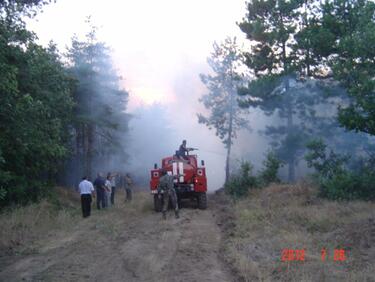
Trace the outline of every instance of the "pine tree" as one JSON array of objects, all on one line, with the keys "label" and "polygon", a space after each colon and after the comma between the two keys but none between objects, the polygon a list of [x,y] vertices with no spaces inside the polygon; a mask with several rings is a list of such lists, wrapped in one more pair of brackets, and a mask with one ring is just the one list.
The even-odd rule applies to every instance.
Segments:
[{"label": "pine tree", "polygon": [[328,61],[334,76],[347,91],[351,99],[349,106],[341,106],[339,113],[339,122],[348,129],[375,135],[375,114],[374,110],[375,104],[374,96],[375,92],[375,62],[374,64],[375,51],[373,47],[375,43],[375,24],[374,19],[375,9],[375,5],[372,1],[358,0],[345,1],[343,0],[336,0],[331,2],[326,2],[323,7],[322,25],[320,31],[322,33],[330,34],[335,40],[331,42],[329,54],[325,54],[325,59]]},{"label": "pine tree", "polygon": [[91,30],[87,35],[85,41],[81,41],[74,37],[72,41],[72,46],[69,50],[68,55],[71,64],[70,71],[76,80],[76,88],[74,94],[76,103],[75,138],[75,165],[78,171],[92,177],[93,175],[93,169],[110,169],[114,164],[109,161],[125,162],[127,157],[123,138],[128,129],[128,125],[129,115],[125,112],[127,103],[128,95],[126,91],[121,89],[120,84],[121,79],[117,74],[113,67],[110,55],[110,49],[102,42],[97,41],[96,36],[96,28],[91,25]]},{"label": "pine tree", "polygon": [[310,39],[306,30],[314,30],[316,11],[312,11],[313,1],[287,0],[253,0],[248,3],[247,14],[243,21],[239,26],[251,43],[251,51],[245,54],[247,65],[256,77],[247,87],[240,90],[240,95],[252,95],[241,105],[247,107],[259,107],[269,115],[276,113],[283,124],[276,123],[266,129],[265,133],[273,140],[272,144],[276,149],[280,158],[288,164],[288,181],[295,181],[295,167],[303,152],[304,144],[308,134],[305,127],[305,121],[311,118],[312,111],[307,108],[317,102],[317,96],[309,93],[303,86],[305,80],[314,74],[317,62],[310,48]]},{"label": "pine tree", "polygon": [[201,75],[201,79],[209,91],[206,95],[202,96],[200,100],[210,112],[208,117],[198,113],[198,121],[208,126],[209,129],[215,128],[217,136],[221,139],[227,150],[225,170],[225,181],[228,181],[230,173],[230,162],[231,148],[234,140],[239,129],[246,126],[246,121],[244,118],[244,110],[239,107],[238,102],[237,87],[243,86],[244,80],[239,71],[239,67],[242,59],[235,39],[227,38],[224,43],[220,44],[215,43],[213,46],[214,50],[207,62],[215,73],[212,75]]}]

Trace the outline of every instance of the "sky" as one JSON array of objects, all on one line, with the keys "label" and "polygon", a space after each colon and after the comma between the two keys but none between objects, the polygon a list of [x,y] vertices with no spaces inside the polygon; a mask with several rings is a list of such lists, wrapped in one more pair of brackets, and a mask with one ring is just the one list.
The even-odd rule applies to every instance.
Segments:
[{"label": "sky", "polygon": [[[47,45],[50,40],[54,41],[62,52],[68,46],[73,35],[83,36],[88,30],[85,20],[90,15],[94,25],[98,26],[98,39],[104,42],[113,49],[113,61],[119,73],[123,77],[122,86],[131,93],[127,111],[139,113],[139,109],[145,109],[155,103],[162,105],[165,109],[169,128],[173,130],[176,150],[183,139],[187,139],[190,146],[200,148],[200,157],[206,159],[209,189],[214,190],[221,187],[224,179],[225,149],[213,131],[209,131],[204,125],[198,124],[196,113],[206,111],[197,99],[208,92],[199,79],[199,73],[206,73],[210,71],[206,61],[211,52],[214,41],[221,42],[228,36],[235,36],[244,42],[244,36],[236,24],[245,16],[245,0],[192,0],[188,1],[172,0],[109,0],[105,1],[95,0],[57,0],[57,2],[44,7],[43,12],[27,22],[28,27],[36,33],[42,45]],[[248,147],[256,141],[247,139],[238,143]],[[147,164],[151,168],[154,162]],[[133,126],[132,130],[139,130]]]},{"label": "sky", "polygon": [[93,23],[99,27],[98,38],[113,48],[113,58],[116,66],[125,79],[123,84],[131,93],[130,110],[141,103],[164,102],[170,103],[177,99],[178,93],[174,93],[173,82],[180,72],[192,67],[201,66],[203,70],[208,69],[205,62],[211,51],[213,42],[224,40],[226,36],[244,37],[236,24],[245,15],[245,0],[192,0],[188,1],[172,0],[108,0],[104,2],[97,0],[57,0],[57,2],[44,7],[43,13],[39,14],[36,19],[28,23],[29,27],[36,32],[42,44],[47,44],[51,39],[57,43],[61,49],[68,45],[74,33],[81,37],[89,29],[85,22],[87,16],[91,16]]}]

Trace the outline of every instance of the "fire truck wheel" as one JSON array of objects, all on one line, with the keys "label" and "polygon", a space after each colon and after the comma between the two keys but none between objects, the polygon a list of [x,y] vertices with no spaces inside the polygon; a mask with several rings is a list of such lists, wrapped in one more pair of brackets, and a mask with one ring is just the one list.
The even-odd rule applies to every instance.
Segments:
[{"label": "fire truck wheel", "polygon": [[198,208],[201,209],[206,209],[207,207],[207,198],[206,193],[199,193],[197,198],[198,204]]},{"label": "fire truck wheel", "polygon": [[156,212],[161,212],[162,210],[162,199],[159,199],[158,195],[154,195],[154,208]]}]

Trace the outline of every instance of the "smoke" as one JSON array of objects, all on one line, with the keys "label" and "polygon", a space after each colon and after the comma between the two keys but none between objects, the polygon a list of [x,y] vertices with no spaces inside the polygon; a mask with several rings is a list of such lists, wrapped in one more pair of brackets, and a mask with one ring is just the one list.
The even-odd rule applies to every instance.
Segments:
[{"label": "smoke", "polygon": [[[130,154],[131,169],[138,175],[143,175],[142,178],[149,180],[149,172],[155,162],[160,164],[162,158],[173,155],[183,140],[187,140],[188,147],[199,148],[193,153],[198,155],[199,160],[204,160],[206,165],[206,170],[208,182],[208,189],[212,191],[222,187],[224,180],[225,150],[223,145],[218,137],[204,125],[198,124],[197,113],[205,112],[205,108],[198,100],[206,91],[205,86],[200,82],[199,74],[208,71],[208,66],[202,62],[196,63],[186,55],[182,60],[175,63],[173,75],[171,77],[172,82],[168,88],[164,88],[164,98],[160,104],[144,105],[132,112],[137,117],[131,121],[131,129],[130,133],[132,140]],[[155,90],[157,96],[159,91]],[[149,185],[146,181],[142,183]],[[145,142],[145,145],[139,145]]]},{"label": "smoke", "polygon": [[[130,157],[126,169],[133,173],[142,184],[147,185],[150,177],[150,172],[155,162],[160,166],[161,159],[175,153],[182,141],[186,138],[188,147],[194,147],[199,149],[196,153],[199,159],[205,161],[208,184],[208,190],[213,191],[222,187],[224,183],[226,151],[224,145],[216,135],[214,130],[210,130],[204,125],[198,123],[197,113],[206,113],[204,106],[197,100],[208,91],[199,79],[199,73],[206,73],[210,70],[206,64],[194,64],[187,59],[176,67],[176,74],[174,78],[171,93],[165,93],[169,97],[173,97],[168,103],[147,105],[138,108],[132,112],[133,118],[130,122],[130,144],[129,151]],[[247,119],[253,130],[240,130],[238,138],[234,140],[232,159],[234,166],[243,159],[250,160],[254,165],[256,169],[260,168],[265,153],[268,147],[265,137],[258,133],[266,125],[267,117],[258,109],[251,109]]]},{"label": "smoke", "polygon": [[[295,172],[296,180],[300,179],[311,173],[312,169],[308,168],[304,158],[307,151],[306,145],[312,140],[321,139],[327,144],[330,149],[341,154],[350,154],[354,159],[365,156],[374,142],[374,138],[366,134],[349,131],[342,127],[337,120],[339,106],[344,107],[350,103],[350,99],[345,90],[332,80],[317,80],[313,79],[299,80],[290,76],[280,77],[280,84],[273,92],[279,91],[279,98],[274,97],[269,103],[276,103],[272,106],[265,106],[268,112],[267,116],[259,107],[252,113],[251,124],[256,129],[250,134],[242,134],[238,139],[239,146],[236,153],[241,155],[241,158],[250,161],[258,170],[261,166],[264,158],[264,153],[269,150],[274,150],[282,160],[289,160],[292,153],[295,158]],[[284,110],[280,109],[289,103],[292,105],[293,123],[291,128],[287,128],[288,121]],[[288,169],[287,162],[279,172],[281,179],[287,181]],[[289,79],[290,90],[286,93],[282,83]],[[296,142],[288,142],[289,134],[294,138],[298,138]],[[265,88],[258,91],[265,93],[270,90]]]},{"label": "smoke", "polygon": [[[191,1],[181,11],[181,5],[175,1],[111,1],[103,8],[102,1],[81,1],[66,0],[47,6],[42,14],[38,15],[37,19],[28,21],[28,26],[37,33],[41,43],[47,45],[52,38],[62,50],[69,43],[73,32],[81,36],[87,31],[82,19],[91,14],[95,24],[99,26],[98,37],[113,48],[113,59],[116,67],[124,78],[123,84],[132,94],[129,100],[128,113],[134,115],[129,125],[129,132],[124,131],[122,142],[129,156],[126,160],[115,155],[104,164],[96,163],[97,170],[131,171],[146,183],[149,171],[155,162],[160,162],[161,158],[173,154],[183,139],[187,140],[189,146],[199,148],[198,157],[206,161],[209,189],[214,190],[222,186],[224,179],[225,150],[219,139],[203,125],[198,125],[196,113],[205,111],[198,102],[199,97],[206,91],[199,79],[199,73],[206,73],[208,68],[204,63],[211,50],[212,42],[230,34],[241,34],[235,23],[238,18],[242,16],[245,5],[242,0],[208,1]],[[139,100],[149,103],[151,99],[162,104],[139,107]],[[141,97],[136,102],[135,96]],[[214,6],[216,11],[211,13]],[[209,13],[211,18],[206,20]]]},{"label": "smoke", "polygon": [[204,160],[206,164],[206,170],[208,181],[208,189],[212,191],[222,187],[224,179],[225,152],[224,147],[213,131],[209,131],[205,126],[198,124],[197,112],[205,111],[203,107],[198,101],[199,97],[206,91],[199,78],[199,74],[203,71],[207,71],[207,65],[201,64],[187,63],[188,58],[180,64],[176,66],[176,71],[170,93],[165,93],[165,97],[173,97],[164,103],[145,105],[133,111],[134,118],[130,121],[130,148],[129,152],[130,156],[128,169],[136,175],[142,183],[147,185],[150,177],[150,171],[153,167],[154,163],[160,164],[162,158],[173,155],[183,140],[187,140],[188,147],[199,148],[194,153],[198,155],[199,160]]},{"label": "smoke", "polygon": [[[173,1],[156,2],[144,1],[111,1],[103,11],[102,1],[90,1],[90,5],[71,0],[66,0],[46,7],[45,12],[38,16],[38,21],[27,22],[46,45],[51,38],[51,29],[55,40],[61,48],[68,43],[73,33],[84,33],[83,19],[88,14],[92,14],[98,25],[103,26],[99,31],[99,37],[113,47],[113,60],[120,73],[125,77],[124,84],[130,91],[128,113],[134,115],[129,124],[129,131],[123,128],[120,140],[129,155],[112,154],[112,158],[104,164],[97,163],[97,169],[130,172],[143,184],[148,185],[150,169],[164,157],[172,155],[185,138],[188,142],[188,146],[200,148],[197,152],[199,159],[205,160],[208,179],[208,187],[211,191],[221,187],[224,181],[225,149],[219,138],[204,125],[198,124],[197,113],[205,113],[205,108],[197,100],[208,91],[198,78],[200,73],[209,73],[209,68],[204,62],[211,53],[213,40],[219,40],[227,35],[238,35],[239,40],[243,36],[235,22],[243,15],[245,7],[244,1],[192,1],[182,13],[180,5]],[[268,125],[279,125],[281,122],[277,112],[270,116],[265,115],[260,109],[251,108],[248,121],[253,131],[240,130],[232,148],[232,167],[235,168],[239,161],[244,159],[251,161],[257,171],[261,168],[265,152],[271,148],[271,142],[276,141],[263,133]],[[324,137],[334,149],[339,149],[344,152],[362,142],[366,143],[368,136],[348,133],[336,123],[334,132]],[[322,103],[313,107],[315,111],[320,117],[335,117],[337,106],[343,100],[331,99],[329,104]],[[297,178],[303,177],[308,171],[303,159],[299,159],[296,173]],[[115,101],[105,96],[103,102],[116,105]],[[141,101],[148,103],[155,101],[159,103],[140,106]],[[295,119],[296,124],[300,125],[302,121]],[[285,167],[280,174],[286,174]],[[211,11],[215,5],[215,14]],[[314,92],[306,88],[305,92]],[[68,14],[70,21],[65,21]],[[210,19],[206,20],[209,13]]]},{"label": "smoke", "polygon": [[154,163],[160,163],[161,158],[174,154],[174,150],[177,145],[175,134],[168,120],[167,111],[166,107],[160,104],[153,104],[149,106],[144,106],[139,108],[133,112],[133,118],[130,122],[129,140],[129,161],[126,170],[135,176],[140,184],[147,185],[150,178],[150,170],[153,166]]}]

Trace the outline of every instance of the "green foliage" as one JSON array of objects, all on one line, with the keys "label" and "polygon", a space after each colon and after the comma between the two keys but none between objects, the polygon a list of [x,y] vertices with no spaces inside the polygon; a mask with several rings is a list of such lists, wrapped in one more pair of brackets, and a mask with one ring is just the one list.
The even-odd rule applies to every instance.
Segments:
[{"label": "green foliage", "polygon": [[[71,152],[80,158],[83,151],[89,153],[90,158],[85,159],[85,166],[89,167],[95,161],[94,156],[100,154],[103,160],[110,155],[115,156],[124,161],[123,135],[127,130],[128,116],[125,112],[128,93],[120,89],[119,84],[120,79],[112,67],[109,48],[95,39],[95,27],[87,36],[87,41],[82,42],[74,38],[68,56],[69,70],[64,66],[55,45],[51,43],[48,48],[44,48],[35,43],[35,35],[25,28],[24,17],[33,17],[49,0],[8,0],[0,2],[0,163],[0,207],[12,203],[23,204],[37,200],[50,194],[50,189]],[[72,148],[73,144],[84,144],[91,146]],[[83,171],[73,167],[74,171],[82,175]]]},{"label": "green foliage", "polygon": [[259,177],[259,182],[260,182],[262,186],[266,186],[270,184],[271,183],[280,183],[280,179],[278,177],[278,172],[281,167],[282,167],[283,163],[276,155],[275,152],[271,151],[266,154],[266,158],[263,162],[264,167],[261,171]]},{"label": "green foliage", "polygon": [[96,37],[96,27],[92,26],[89,17],[88,22],[91,29],[84,40],[80,40],[75,37],[72,40],[72,45],[68,52],[68,58],[70,62],[69,72],[76,81],[75,87],[73,93],[75,104],[75,111],[73,136],[75,147],[74,149],[76,153],[70,161],[67,166],[76,173],[70,177],[78,180],[83,174],[93,177],[95,170],[111,169],[109,159],[114,163],[125,163],[128,156],[126,153],[124,140],[128,130],[129,115],[125,112],[128,99],[128,92],[122,89],[120,85],[121,79],[114,68],[111,58],[111,49],[103,42],[98,41]]},{"label": "green foliage", "polygon": [[329,199],[336,200],[351,200],[355,199],[374,200],[375,198],[375,175],[372,171],[367,170],[360,172],[352,172],[345,170],[344,172],[335,175],[331,178],[321,180],[321,196]]},{"label": "green foliage", "polygon": [[356,170],[348,170],[349,157],[336,154],[332,150],[328,152],[327,146],[320,140],[315,140],[308,144],[309,153],[305,157],[309,167],[313,167],[316,172],[315,176],[320,186],[320,195],[329,199],[338,200],[364,199],[366,200],[375,199],[375,182],[374,163],[370,158],[360,167]]},{"label": "green foliage", "polygon": [[238,25],[251,42],[251,52],[245,52],[246,63],[249,69],[253,72],[257,79],[250,81],[248,87],[240,89],[240,94],[253,97],[244,101],[241,106],[259,107],[268,115],[278,115],[277,121],[264,132],[272,141],[271,143],[279,158],[288,165],[288,181],[295,181],[295,168],[305,149],[305,141],[309,136],[308,128],[315,124],[313,113],[313,107],[322,99],[314,93],[319,91],[318,86],[310,87],[305,79],[312,76],[318,62],[311,51],[310,37],[315,34],[316,24],[313,19],[320,13],[315,8],[314,1],[284,0],[253,0],[248,2],[246,18]]},{"label": "green foliage", "polygon": [[247,64],[254,72],[258,76],[273,74],[284,72],[288,73],[292,67],[294,56],[292,52],[289,56],[286,50],[287,46],[291,48],[295,44],[291,36],[295,33],[298,22],[297,20],[297,10],[299,7],[299,1],[271,0],[260,1],[254,0],[248,3],[247,10],[247,14],[243,22],[239,24],[240,28],[253,43],[251,52],[246,54]]},{"label": "green foliage", "polygon": [[36,200],[48,193],[48,188],[60,166],[62,159],[67,155],[68,129],[70,124],[73,104],[71,95],[72,83],[61,62],[55,46],[51,44],[48,48],[44,48],[34,43],[34,36],[26,30],[20,16],[33,8],[38,8],[44,1],[6,1],[1,4],[0,26],[0,136],[0,206],[12,203],[25,203]]},{"label": "green foliage", "polygon": [[317,173],[322,177],[327,178],[332,178],[334,175],[341,174],[345,171],[344,164],[349,160],[349,156],[342,156],[334,153],[332,150],[327,154],[327,147],[322,140],[313,140],[306,145],[309,151],[305,156],[305,160],[307,161],[308,166],[314,168]]},{"label": "green foliage", "polygon": [[236,199],[247,196],[250,189],[259,188],[265,187],[271,183],[279,183],[280,181],[277,175],[279,169],[282,165],[282,162],[277,158],[276,154],[272,150],[266,154],[266,157],[263,163],[263,167],[258,175],[254,175],[253,170],[253,166],[247,161],[242,162],[238,172],[232,174],[229,179],[224,186],[226,193],[230,195]]},{"label": "green foliage", "polygon": [[0,3],[0,14],[2,14],[4,18],[12,19],[13,22],[15,19],[20,20],[22,16],[31,17],[35,16],[41,9],[44,5],[51,3],[54,0],[1,0]]},{"label": "green foliage", "polygon": [[211,111],[208,117],[198,114],[198,122],[206,125],[210,129],[214,128],[217,135],[227,147],[232,143],[232,139],[236,137],[236,132],[241,128],[246,125],[246,121],[243,116],[243,110],[238,106],[237,99],[237,87],[243,85],[244,80],[238,72],[238,67],[241,63],[241,57],[238,46],[235,39],[228,38],[220,45],[216,43],[213,45],[214,49],[212,55],[207,61],[214,72],[214,76],[210,75],[200,75],[202,81],[210,92],[199,99],[207,109]]},{"label": "green foliage", "polygon": [[[375,6],[374,1],[362,0],[305,1],[293,0],[252,0],[248,2],[246,18],[240,24],[240,28],[251,42],[251,52],[245,53],[246,63],[257,78],[249,83],[248,87],[241,89],[240,94],[252,96],[240,105],[245,106],[259,107],[268,115],[276,113],[284,122],[284,126],[276,122],[264,132],[272,140],[277,140],[273,145],[279,157],[289,165],[289,180],[293,180],[294,168],[305,151],[305,142],[314,136],[325,137],[335,135],[337,144],[344,147],[348,145],[338,139],[339,135],[352,140],[350,136],[337,129],[337,122],[333,118],[350,130],[359,131],[373,135],[375,134],[375,98],[374,64],[375,24],[374,18]],[[331,110],[332,114],[330,118],[319,117],[316,113],[317,108],[327,106],[331,103],[329,95],[324,94],[332,91],[309,87],[306,82],[318,79],[336,88],[337,84],[327,78],[333,76],[346,91],[339,96],[341,101],[335,100],[336,107],[340,105],[337,118],[335,110]],[[306,89],[302,91],[298,84],[305,85]],[[345,98],[349,95],[350,99]]]},{"label": "green foliage", "polygon": [[241,163],[239,172],[231,175],[229,179],[226,183],[224,187],[227,194],[231,195],[233,198],[237,199],[245,196],[248,194],[248,190],[254,188],[258,187],[257,178],[253,174],[253,166],[249,162],[245,161]]},{"label": "green foliage", "polygon": [[4,201],[6,197],[7,193],[7,189],[6,189],[8,181],[9,183],[10,177],[9,172],[5,171],[3,167],[3,166],[5,163],[5,161],[3,157],[2,156],[1,147],[0,150],[0,203]]},{"label": "green foliage", "polygon": [[226,172],[226,182],[229,177],[229,163],[231,148],[233,141],[237,136],[237,131],[248,126],[245,117],[246,111],[239,107],[238,101],[237,88],[244,85],[244,78],[239,71],[242,65],[242,57],[235,39],[227,38],[224,43],[220,44],[214,43],[212,56],[208,59],[208,63],[214,72],[214,75],[201,75],[201,80],[210,92],[199,99],[209,111],[209,115],[198,114],[198,122],[204,124],[210,129],[215,129],[217,135],[221,140],[227,149]]},{"label": "green foliage", "polygon": [[[315,135],[325,135],[323,131],[331,133],[337,125],[332,120],[332,116],[324,116],[320,115],[319,109],[324,109],[324,100],[327,99],[321,86],[313,80],[305,81],[301,81],[292,76],[285,77],[269,76],[265,76],[250,83],[248,89],[255,99],[251,100],[249,106],[258,107],[267,115],[273,117],[272,124],[266,126],[262,133],[269,138],[270,143],[278,158],[288,165],[289,170],[288,181],[295,181],[294,169],[303,155],[306,148],[306,141]],[[331,115],[334,116],[335,110],[334,108]],[[242,95],[247,92],[241,92]]]},{"label": "green foliage", "polygon": [[311,52],[314,57],[318,59],[319,65],[317,65],[316,70],[320,75],[331,73],[334,77],[347,91],[351,98],[350,103],[345,103],[339,110],[339,122],[348,129],[367,133],[373,135],[375,134],[374,112],[373,109],[375,103],[373,96],[375,89],[375,84],[373,78],[375,74],[373,57],[374,58],[375,30],[374,14],[375,12],[375,2],[366,0],[336,0],[332,1],[325,1],[319,4],[315,9],[319,11],[311,26],[302,29],[300,33],[305,34],[308,40]]},{"label": "green foliage", "polygon": [[[246,54],[247,64],[261,80],[269,80],[270,76],[278,76],[295,72],[300,76],[305,77],[325,78],[331,74],[347,91],[351,98],[350,103],[344,103],[339,109],[338,119],[340,124],[351,130],[367,133],[371,135],[375,134],[375,113],[373,109],[375,104],[374,96],[375,90],[375,70],[374,66],[375,24],[374,18],[375,8],[375,2],[366,0],[339,0],[318,2],[313,0],[303,1],[268,0],[264,1],[253,0],[248,3],[248,14],[240,26],[242,30],[252,42],[252,51]],[[267,95],[271,90],[269,84],[265,89],[263,96]],[[249,86],[247,93],[253,95],[252,90],[257,87]],[[260,82],[252,82],[260,86]]]}]

